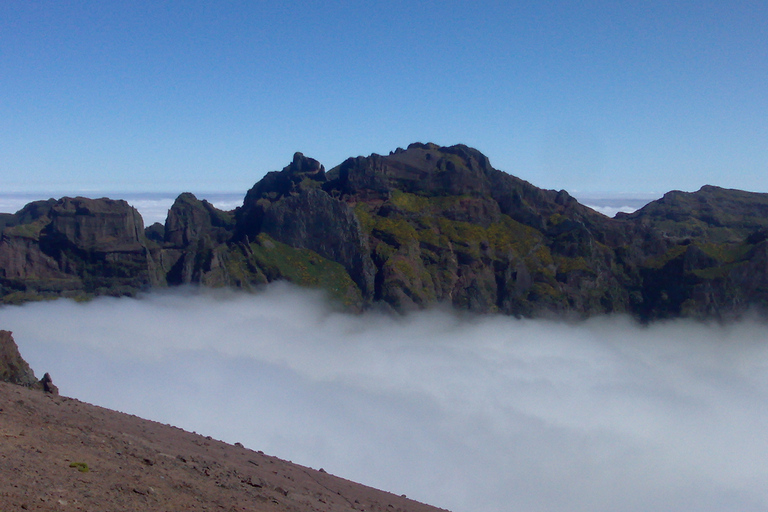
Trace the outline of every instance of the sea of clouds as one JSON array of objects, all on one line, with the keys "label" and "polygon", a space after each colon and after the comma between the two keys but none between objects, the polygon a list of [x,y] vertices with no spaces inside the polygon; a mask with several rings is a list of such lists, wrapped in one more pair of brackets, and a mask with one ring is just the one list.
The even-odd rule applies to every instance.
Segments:
[{"label": "sea of clouds", "polygon": [[441,308],[401,317],[374,312],[358,315],[339,313],[319,294],[278,283],[255,293],[188,288],[154,292],[139,298],[101,298],[85,304],[62,300],[0,308],[0,328],[12,330],[23,354],[38,374],[48,371],[64,395],[174,425],[247,447],[458,512],[491,511],[761,511],[768,510],[768,326],[755,318],[727,325],[674,321],[642,327],[625,317],[602,317],[576,323],[468,315]]},{"label": "sea of clouds", "polygon": [[635,194],[631,195],[625,194],[615,194],[611,196],[599,196],[581,195],[576,199],[583,204],[602,214],[612,218],[618,213],[631,213],[641,208],[650,202],[659,198],[661,195],[651,194]]}]

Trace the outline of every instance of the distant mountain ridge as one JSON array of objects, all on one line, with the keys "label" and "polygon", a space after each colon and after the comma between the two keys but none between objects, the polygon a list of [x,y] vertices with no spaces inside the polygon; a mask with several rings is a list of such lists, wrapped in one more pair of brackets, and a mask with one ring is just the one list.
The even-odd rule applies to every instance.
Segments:
[{"label": "distant mountain ridge", "polygon": [[249,289],[279,279],[324,289],[349,308],[361,310],[376,304],[402,312],[442,303],[477,312],[494,312],[522,316],[586,316],[603,313],[628,313],[642,320],[676,317],[730,319],[754,309],[765,313],[768,300],[768,195],[706,186],[694,193],[674,191],[634,212],[609,218],[579,203],[565,191],[545,190],[492,167],[487,157],[472,147],[415,143],[386,155],[350,158],[328,172],[319,162],[298,152],[283,170],[269,173],[247,192],[241,207],[225,212],[187,192],[178,196],[163,225],[144,227],[140,214],[123,200],[71,198],[33,202],[14,214],[0,214],[0,297],[7,303],[61,296],[86,298],[97,295],[129,295],[145,289],[191,283]]}]

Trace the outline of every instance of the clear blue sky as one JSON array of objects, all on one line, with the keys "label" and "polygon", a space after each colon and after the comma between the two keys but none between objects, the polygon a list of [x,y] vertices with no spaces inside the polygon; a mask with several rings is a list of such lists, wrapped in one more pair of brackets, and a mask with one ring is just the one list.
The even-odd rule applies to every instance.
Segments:
[{"label": "clear blue sky", "polygon": [[575,193],[655,193],[672,189],[695,190],[707,183],[768,193],[768,1],[521,2],[399,1],[190,1],[80,2],[5,0],[0,5],[0,188],[4,191],[244,191],[268,171],[281,169],[298,150],[331,168],[350,156],[385,153],[415,141],[471,145],[488,155],[494,166],[545,188],[565,189]]}]

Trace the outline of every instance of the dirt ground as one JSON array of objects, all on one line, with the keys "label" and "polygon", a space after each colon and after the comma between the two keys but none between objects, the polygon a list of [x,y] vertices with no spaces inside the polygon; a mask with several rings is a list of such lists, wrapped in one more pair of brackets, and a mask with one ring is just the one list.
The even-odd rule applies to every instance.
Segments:
[{"label": "dirt ground", "polygon": [[235,445],[231,445],[166,425],[84,403],[74,399],[52,395],[6,383],[0,383],[0,512],[21,511],[80,511],[105,512],[128,511],[336,511],[435,512],[439,509],[330,475],[323,471],[304,467]]}]

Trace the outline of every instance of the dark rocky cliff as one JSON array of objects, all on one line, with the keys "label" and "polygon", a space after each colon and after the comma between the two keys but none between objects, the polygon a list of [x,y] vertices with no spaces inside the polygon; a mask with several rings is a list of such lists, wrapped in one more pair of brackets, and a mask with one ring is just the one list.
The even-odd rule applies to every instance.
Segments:
[{"label": "dark rocky cliff", "polygon": [[291,247],[312,251],[326,259],[341,264],[359,289],[362,298],[370,299],[374,292],[374,267],[369,255],[367,240],[358,218],[350,205],[327,193],[321,188],[328,183],[324,167],[315,160],[296,152],[291,164],[278,173],[270,173],[247,193],[243,206],[237,213],[237,239],[254,239],[261,233]]},{"label": "dark rocky cliff", "polygon": [[130,294],[161,282],[147,244],[142,218],[135,209],[122,200],[77,198],[65,198],[56,201],[52,200],[31,203],[11,217],[7,217],[0,241],[0,290],[5,301],[10,302],[53,296],[85,297],[95,294]]},{"label": "dark rocky cliff", "polygon": [[10,331],[0,330],[0,381],[7,382],[28,387],[39,387],[39,382],[28,364],[22,357],[14,340]]},{"label": "dark rocky cliff", "polygon": [[548,315],[584,316],[608,312],[625,312],[646,320],[678,316],[728,318],[768,306],[768,195],[706,187],[695,193],[671,192],[635,213],[610,219],[580,204],[565,191],[544,190],[496,169],[480,151],[464,146],[440,147],[433,144],[415,144],[388,154],[351,158],[327,172],[320,163],[299,153],[282,171],[269,173],[246,193],[242,207],[227,213],[188,193],[179,195],[165,223],[144,230],[139,215],[123,201],[71,198],[34,202],[15,214],[0,217],[4,229],[0,246],[0,282],[6,303],[49,295],[133,293],[143,288],[187,283],[248,288],[279,279],[321,288],[354,310],[381,303],[401,312],[445,302],[467,310],[527,316]]},{"label": "dark rocky cliff", "polygon": [[34,389],[38,389],[53,394],[58,394],[58,389],[53,383],[50,376],[47,372],[41,380],[37,379],[28,364],[21,355],[10,331],[0,330],[0,382],[6,382]]}]

